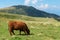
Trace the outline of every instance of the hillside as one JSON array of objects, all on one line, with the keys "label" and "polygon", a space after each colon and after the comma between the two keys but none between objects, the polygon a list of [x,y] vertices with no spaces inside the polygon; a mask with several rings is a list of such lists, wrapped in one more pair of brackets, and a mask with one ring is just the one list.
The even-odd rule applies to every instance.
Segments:
[{"label": "hillside", "polygon": [[59,16],[55,14],[48,13],[44,11],[39,10],[31,6],[18,5],[14,5],[16,6],[7,7],[7,8],[0,9],[0,12],[4,12],[13,14],[17,14],[30,16],[35,17],[42,17],[47,18],[45,17],[49,18],[53,18],[60,21],[60,16]]},{"label": "hillside", "polygon": [[[60,22],[57,21],[52,18],[45,18],[37,17],[33,17],[22,15],[15,14],[11,13],[0,12],[0,40],[60,40],[60,35],[59,37],[60,33]],[[24,35],[24,32],[20,32],[23,34],[19,35],[19,31],[18,30],[16,31],[14,30],[15,35],[11,36],[9,35],[8,26],[8,21],[10,21],[10,20],[14,21],[14,20],[18,21],[22,21],[25,22],[30,30],[30,32],[31,34],[27,36],[28,35]]]}]

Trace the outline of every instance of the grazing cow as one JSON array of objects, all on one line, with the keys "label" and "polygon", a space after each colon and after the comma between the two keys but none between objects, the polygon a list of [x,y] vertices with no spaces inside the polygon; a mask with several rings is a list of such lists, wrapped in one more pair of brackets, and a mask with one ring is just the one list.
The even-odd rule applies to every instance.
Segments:
[{"label": "grazing cow", "polygon": [[12,34],[15,35],[14,30],[19,30],[20,31],[20,35],[22,30],[25,34],[29,35],[30,33],[30,31],[25,23],[20,21],[9,21],[8,24],[9,28],[8,26],[9,30],[11,36]]}]

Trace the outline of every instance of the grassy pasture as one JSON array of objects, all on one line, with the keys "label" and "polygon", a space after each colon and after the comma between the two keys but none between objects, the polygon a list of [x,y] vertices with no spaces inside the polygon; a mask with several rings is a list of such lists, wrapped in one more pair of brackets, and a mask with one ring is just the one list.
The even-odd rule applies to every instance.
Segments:
[{"label": "grassy pasture", "polygon": [[[53,18],[36,18],[36,17],[33,18],[33,17],[22,16],[22,17],[19,16],[17,15],[14,15],[16,17],[16,16],[19,17],[19,18],[6,18],[6,17],[0,17],[0,40],[60,40],[60,22],[59,22],[53,19]],[[15,31],[15,33],[16,35],[11,36],[9,35],[9,31],[8,31],[8,22],[10,20],[24,21],[28,25],[29,28],[31,33],[32,34],[27,36],[27,35],[18,35],[19,34],[19,31]],[[24,34],[23,31],[22,34]],[[3,15],[3,14],[0,14]],[[20,18],[22,18],[20,19]],[[6,14],[5,15],[6,15]],[[32,19],[32,20],[31,20]]]}]

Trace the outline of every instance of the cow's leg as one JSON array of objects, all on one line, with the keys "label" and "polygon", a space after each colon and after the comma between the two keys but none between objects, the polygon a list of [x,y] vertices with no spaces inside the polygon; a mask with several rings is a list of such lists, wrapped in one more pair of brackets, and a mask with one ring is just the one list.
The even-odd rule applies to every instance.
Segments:
[{"label": "cow's leg", "polygon": [[12,30],[13,35],[15,35],[14,30]]},{"label": "cow's leg", "polygon": [[19,29],[20,33],[19,33],[21,36],[21,29],[20,31]]},{"label": "cow's leg", "polygon": [[24,28],[23,32],[24,30],[25,36],[27,33],[25,29]]},{"label": "cow's leg", "polygon": [[10,35],[12,36],[12,30],[9,28]]},{"label": "cow's leg", "polygon": [[28,36],[29,34],[30,36],[30,30],[28,29],[26,31]]},{"label": "cow's leg", "polygon": [[24,30],[24,31],[26,35],[30,35],[30,32],[26,30]]},{"label": "cow's leg", "polygon": [[12,32],[10,30],[10,34],[12,37]]}]

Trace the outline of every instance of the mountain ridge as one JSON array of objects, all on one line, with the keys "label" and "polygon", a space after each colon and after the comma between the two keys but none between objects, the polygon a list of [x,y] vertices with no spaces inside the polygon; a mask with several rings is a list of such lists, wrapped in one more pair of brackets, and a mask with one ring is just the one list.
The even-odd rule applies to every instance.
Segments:
[{"label": "mountain ridge", "polygon": [[15,6],[11,6],[4,9],[5,8],[1,9],[0,8],[0,12],[4,12],[11,13],[15,14],[24,15],[35,17],[43,17],[46,18],[44,17],[53,18],[57,20],[60,21],[60,16],[59,16],[55,14],[50,13],[40,10],[37,9],[31,6],[19,5],[13,5]]}]

